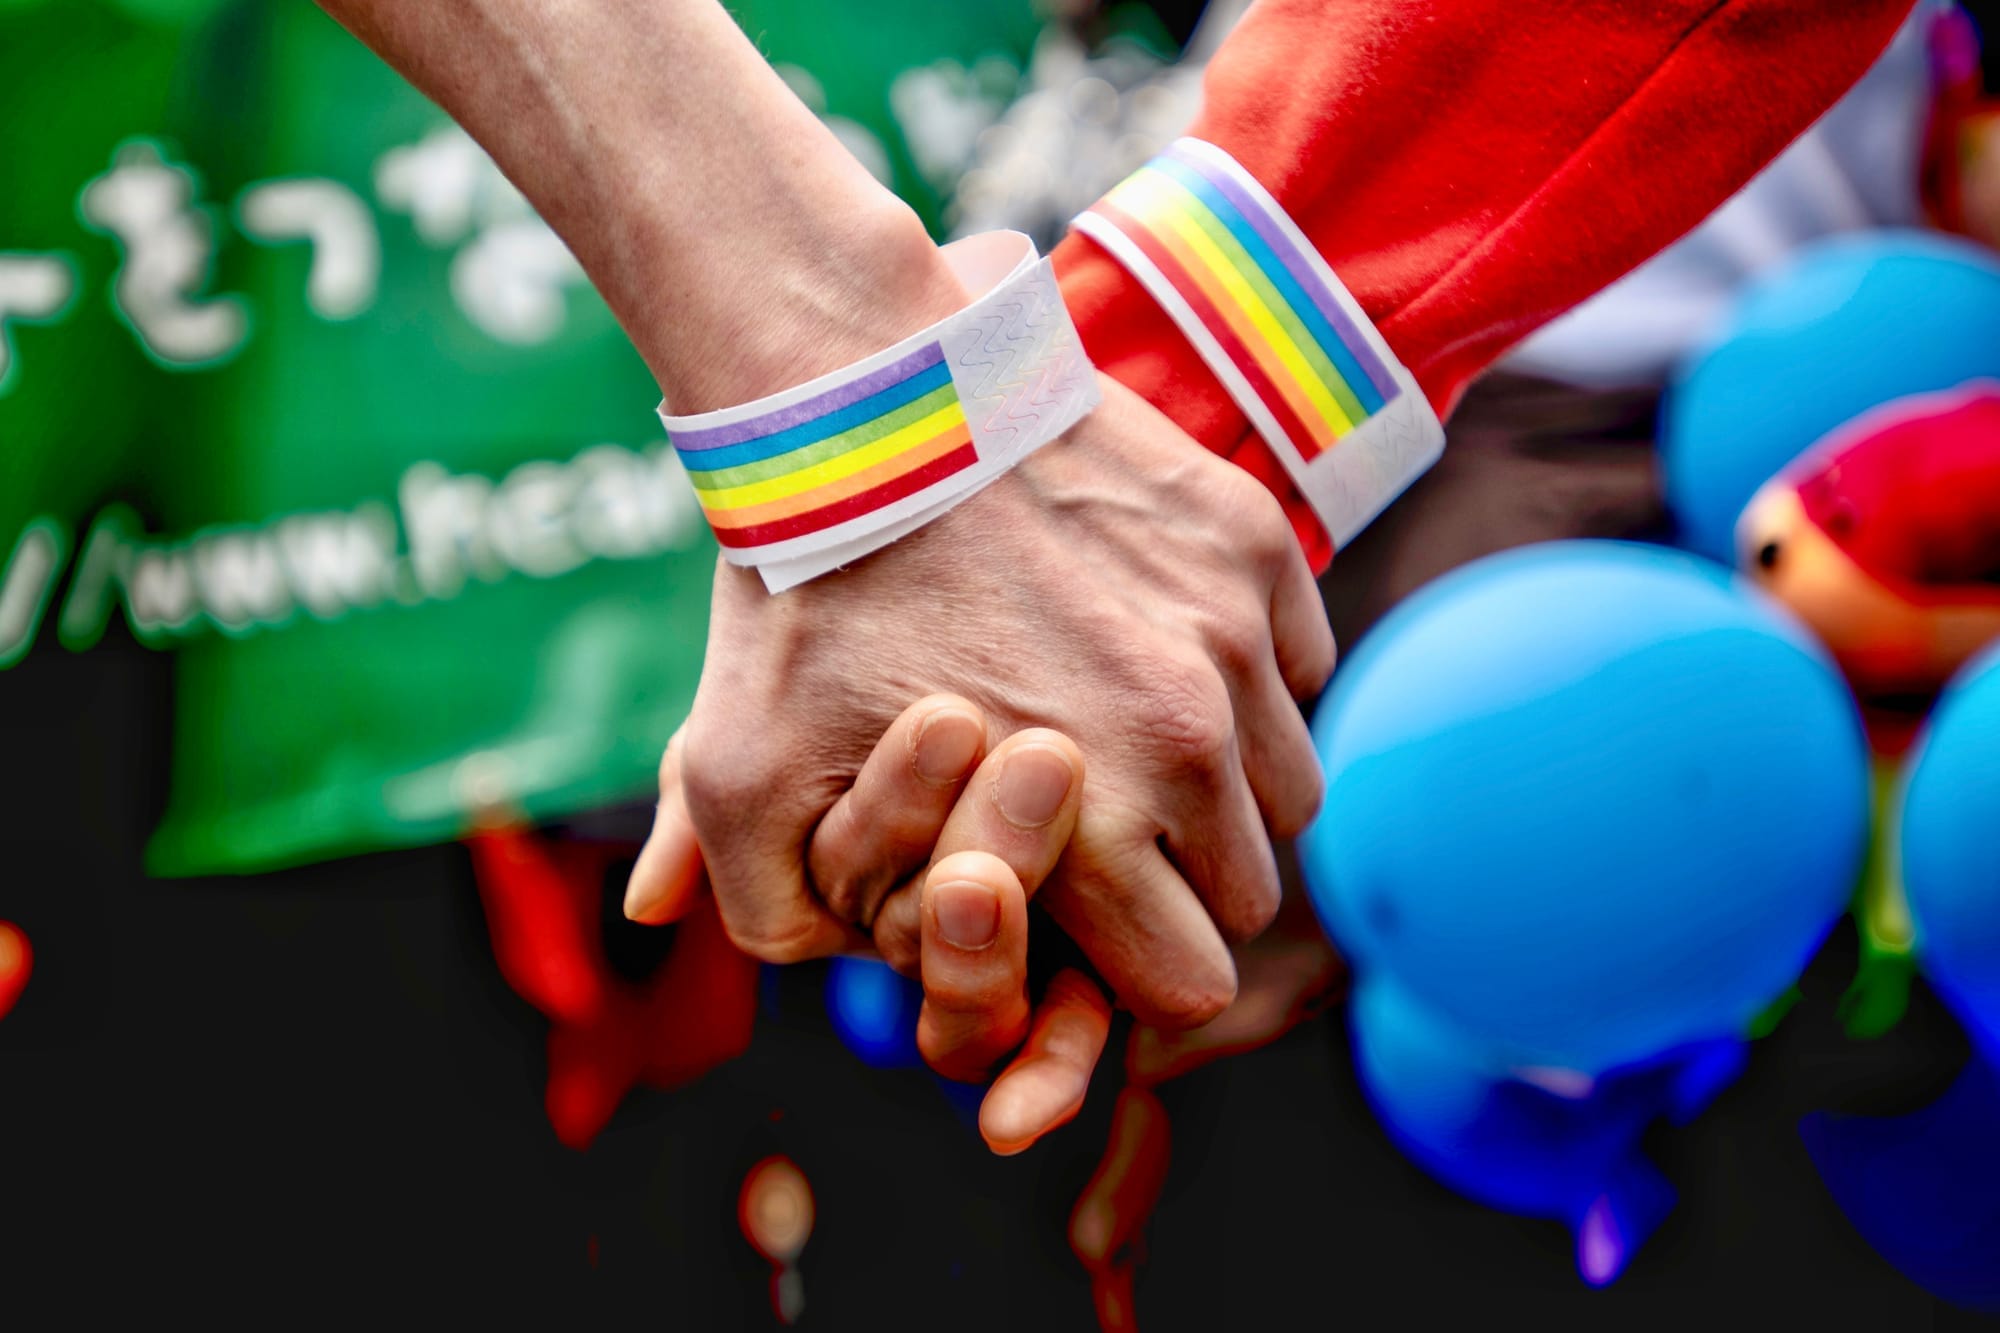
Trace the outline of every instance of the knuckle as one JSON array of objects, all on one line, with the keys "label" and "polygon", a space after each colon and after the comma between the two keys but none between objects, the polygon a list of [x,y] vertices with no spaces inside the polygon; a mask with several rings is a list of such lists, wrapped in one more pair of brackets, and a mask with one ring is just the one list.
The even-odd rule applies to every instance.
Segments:
[{"label": "knuckle", "polygon": [[874,946],[885,962],[898,973],[913,980],[921,980],[921,937],[915,887],[906,885],[894,889],[878,907],[872,933]]},{"label": "knuckle", "polygon": [[1213,658],[1226,676],[1239,679],[1250,676],[1269,655],[1267,621],[1260,613],[1239,603],[1233,603],[1212,614],[1206,636]]},{"label": "knuckle", "polygon": [[1273,879],[1270,883],[1257,883],[1231,898],[1224,911],[1218,914],[1217,924],[1226,939],[1233,943],[1243,943],[1255,938],[1271,925],[1279,911],[1281,893]]},{"label": "knuckle", "polygon": [[709,825],[746,809],[762,807],[775,787],[775,765],[768,763],[757,750],[739,740],[728,744],[715,744],[703,733],[690,732],[681,749],[681,782],[689,811],[698,826]]},{"label": "knuckle", "polygon": [[843,921],[857,924],[862,922],[874,885],[853,871],[821,871],[816,869],[813,878],[813,885],[825,907]]},{"label": "knuckle", "polygon": [[762,962],[783,965],[805,961],[819,956],[819,930],[811,916],[799,915],[782,922],[761,922],[750,924],[730,922],[725,911],[725,930],[733,944],[741,951]]},{"label": "knuckle", "polygon": [[919,1053],[924,1062],[935,1074],[954,1081],[975,1082],[983,1080],[992,1062],[985,1042],[962,1032],[945,1033],[931,1023],[923,1023],[918,1027],[917,1042]]},{"label": "knuckle", "polygon": [[941,832],[942,820],[900,819],[890,814],[867,819],[848,810],[837,822],[831,816],[814,835],[807,857],[811,891],[841,920],[866,926],[869,917],[880,912],[885,898],[901,877],[921,868]]},{"label": "knuckle", "polygon": [[1166,982],[1152,1000],[1150,1022],[1155,1026],[1172,1029],[1189,1029],[1203,1026],[1222,1014],[1235,1000],[1237,989],[1235,975],[1231,972],[1226,974],[1190,975]]},{"label": "knuckle", "polygon": [[1265,485],[1246,475],[1231,500],[1244,515],[1244,528],[1251,552],[1273,567],[1296,551],[1296,539],[1290,522],[1281,503]]},{"label": "knuckle", "polygon": [[857,842],[861,835],[848,807],[840,805],[827,815],[812,837],[808,850],[807,867],[811,888],[828,909],[845,921],[858,922],[873,892],[879,885],[881,876],[873,874],[857,854]]},{"label": "knuckle", "polygon": [[1315,694],[1325,688],[1336,668],[1338,657],[1337,643],[1331,626],[1323,622],[1317,623],[1308,670],[1311,690]]},{"label": "knuckle", "polygon": [[1313,823],[1324,800],[1325,776],[1310,732],[1302,717],[1295,725],[1288,722],[1279,735],[1267,736],[1259,756],[1259,768],[1267,777],[1258,794],[1270,839],[1275,843],[1299,837]]},{"label": "knuckle", "polygon": [[879,921],[873,937],[876,949],[886,964],[899,974],[909,979],[922,981],[920,939],[898,923]]},{"label": "knuckle", "polygon": [[1211,663],[1193,667],[1165,660],[1157,664],[1138,695],[1136,723],[1141,734],[1177,764],[1207,766],[1218,764],[1234,745],[1234,723],[1227,689]]},{"label": "knuckle", "polygon": [[916,1033],[916,1043],[919,1054],[925,1065],[938,1075],[951,1079],[957,1072],[964,1053],[954,1039],[940,1032],[938,1026],[927,1016],[919,1023]]},{"label": "knuckle", "polygon": [[883,863],[881,873],[902,872],[923,867],[944,829],[949,809],[913,802],[905,806],[892,806],[857,817],[856,846],[868,848],[870,857]]},{"label": "knuckle", "polygon": [[920,952],[914,942],[898,933],[891,932],[886,936],[878,932],[875,945],[884,962],[893,970],[906,979],[917,981],[922,981]]},{"label": "knuckle", "polygon": [[1324,778],[1316,761],[1303,767],[1301,773],[1303,781],[1295,798],[1280,804],[1272,813],[1271,822],[1273,835],[1285,839],[1296,838],[1303,834],[1316,818],[1324,799]]},{"label": "knuckle", "polygon": [[919,1028],[919,1051],[928,1066],[940,1076],[963,1082],[983,1082],[990,1076],[993,1066],[1009,1051],[1019,1046],[1028,1034],[1030,1023],[1024,1003],[1016,1009],[1009,1009],[984,1023],[964,1023],[957,1032],[947,1032],[924,1025]]}]

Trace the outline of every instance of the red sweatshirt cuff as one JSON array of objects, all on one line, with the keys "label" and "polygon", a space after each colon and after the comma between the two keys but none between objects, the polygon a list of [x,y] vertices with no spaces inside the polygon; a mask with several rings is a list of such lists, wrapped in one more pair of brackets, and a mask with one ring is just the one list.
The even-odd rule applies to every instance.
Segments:
[{"label": "red sweatshirt cuff", "polygon": [[[1664,248],[1714,210],[1857,80],[1893,36],[1911,0],[1658,0],[1642,5],[1610,0],[1261,0],[1217,54],[1206,75],[1204,111],[1189,133],[1225,149],[1270,190],[1338,274],[1443,416],[1479,372],[1521,338]],[[1330,561],[1332,545],[1261,438],[1173,324],[1112,258],[1085,237],[1071,236],[1054,255],[1069,306],[1095,363],[1150,400],[1206,446],[1253,472],[1280,496],[1316,569]]]}]

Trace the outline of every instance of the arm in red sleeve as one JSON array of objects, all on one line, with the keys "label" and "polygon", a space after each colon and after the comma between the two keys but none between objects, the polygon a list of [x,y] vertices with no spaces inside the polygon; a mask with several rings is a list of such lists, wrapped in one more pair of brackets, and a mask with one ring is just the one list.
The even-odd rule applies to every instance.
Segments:
[{"label": "arm in red sleeve", "polygon": [[[1274,194],[1359,301],[1443,416],[1480,371],[1518,340],[1661,250],[1718,207],[1856,81],[1890,41],[1912,0],[1541,0],[1260,0],[1217,54],[1206,75],[1204,110],[1189,132],[1226,150]],[[1282,497],[1316,568],[1328,563],[1332,546],[1262,439],[1153,300],[1093,241],[1074,235],[1055,251],[1067,301],[1095,363],[1159,406],[1202,442],[1253,472]]]}]

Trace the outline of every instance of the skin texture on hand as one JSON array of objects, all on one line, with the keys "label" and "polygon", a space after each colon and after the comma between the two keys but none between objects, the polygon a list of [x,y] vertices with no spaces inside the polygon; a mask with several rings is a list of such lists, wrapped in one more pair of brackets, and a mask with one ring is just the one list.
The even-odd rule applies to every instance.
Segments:
[{"label": "skin texture on hand", "polygon": [[884,957],[910,972],[918,959],[917,912],[900,884],[929,861],[929,849],[886,827],[873,847],[842,818],[827,818],[908,700],[938,691],[959,694],[982,712],[993,735],[1044,725],[1071,737],[1091,764],[1073,841],[1041,899],[1140,1018],[1170,1027],[1203,1023],[1231,1001],[1236,982],[1225,940],[1249,938],[1267,925],[1279,902],[1270,835],[1296,833],[1316,811],[1321,783],[1296,698],[1316,692],[1332,669],[1333,645],[1311,576],[1273,497],[1250,477],[1209,454],[1128,390],[1106,380],[1104,405],[1065,437],[942,518],[854,567],[772,598],[750,572],[719,567],[704,677],[684,735],[678,779],[724,919],[740,948],[771,962],[823,956],[864,942],[854,927],[872,925]]}]

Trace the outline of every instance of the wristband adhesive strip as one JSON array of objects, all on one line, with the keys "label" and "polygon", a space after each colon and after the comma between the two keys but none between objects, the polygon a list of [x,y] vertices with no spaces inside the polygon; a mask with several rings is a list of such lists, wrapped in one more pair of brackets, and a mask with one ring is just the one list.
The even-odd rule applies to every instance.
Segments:
[{"label": "wristband adhesive strip", "polygon": [[1100,401],[1094,370],[1085,356],[1048,262],[1020,232],[991,232],[954,242],[941,252],[968,289],[985,293],[965,310],[855,365],[753,403],[692,417],[660,416],[727,561],[757,568],[771,592],[779,592],[859,558],[932,520],[1074,425]]},{"label": "wristband adhesive strip", "polygon": [[1181,329],[1287,470],[1337,546],[1344,545],[1438,458],[1444,431],[1423,393],[1325,261],[1271,195],[1224,150],[1186,137],[1171,145],[1074,221],[1075,228],[1099,243],[1141,283]]}]

